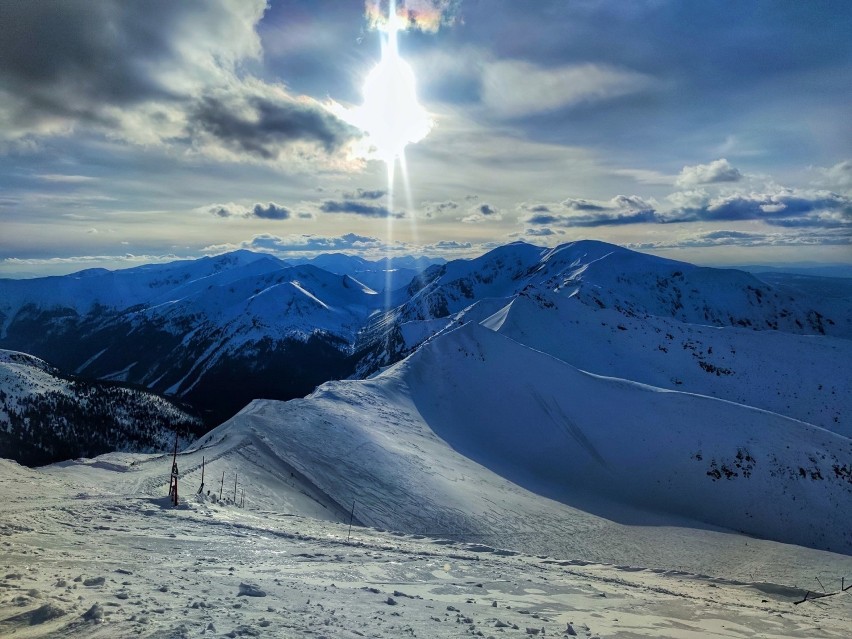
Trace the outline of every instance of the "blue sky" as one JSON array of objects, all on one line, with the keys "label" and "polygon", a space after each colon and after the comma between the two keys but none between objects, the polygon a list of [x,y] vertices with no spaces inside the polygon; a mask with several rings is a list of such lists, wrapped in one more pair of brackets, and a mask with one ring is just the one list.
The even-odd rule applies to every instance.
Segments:
[{"label": "blue sky", "polygon": [[565,0],[527,2],[492,0],[409,0],[402,8],[409,12],[411,28],[399,34],[399,50],[415,73],[418,96],[434,123],[429,136],[405,149],[410,199],[397,170],[391,201],[385,163],[370,156],[364,134],[338,116],[361,103],[364,78],[381,58],[380,35],[371,19],[387,8],[357,0],[264,2],[259,0],[166,1],[0,2],[0,226],[0,275],[67,272],[92,266],[116,267],[177,256],[198,256],[238,248],[264,249],[283,256],[341,249],[371,256],[406,253],[462,257],[517,239],[548,246],[583,238],[600,239],[699,263],[852,262],[852,13],[852,4],[844,0],[781,1]]}]

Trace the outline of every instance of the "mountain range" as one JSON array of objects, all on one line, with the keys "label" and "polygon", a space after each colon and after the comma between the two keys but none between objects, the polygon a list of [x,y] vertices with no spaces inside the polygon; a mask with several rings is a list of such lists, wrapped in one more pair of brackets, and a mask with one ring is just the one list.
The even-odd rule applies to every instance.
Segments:
[{"label": "mountain range", "polygon": [[209,258],[117,271],[92,270],[53,279],[0,281],[0,346],[40,355],[80,376],[133,383],[191,402],[206,412],[208,426],[225,421],[190,447],[186,454],[239,463],[238,474],[282,486],[295,481],[300,487],[292,505],[296,512],[342,519],[353,501],[361,523],[414,533],[477,539],[496,547],[513,547],[522,535],[527,549],[564,555],[574,548],[557,531],[581,531],[584,551],[606,555],[587,538],[607,522],[719,528],[841,553],[852,553],[848,511],[852,495],[852,448],[849,389],[852,383],[852,300],[846,280],[778,274],[764,280],[739,270],[707,268],[646,255],[601,242],[583,241],[548,249],[514,242],[475,259],[414,265],[415,276],[402,287],[380,292],[355,277],[366,268],[362,260],[339,255],[296,266],[268,255],[242,251]]}]

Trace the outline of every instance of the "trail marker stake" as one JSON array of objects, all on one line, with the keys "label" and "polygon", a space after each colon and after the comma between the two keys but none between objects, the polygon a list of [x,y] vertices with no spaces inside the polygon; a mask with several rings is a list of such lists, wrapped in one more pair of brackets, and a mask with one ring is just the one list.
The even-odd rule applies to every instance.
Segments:
[{"label": "trail marker stake", "polygon": [[178,506],[178,477],[179,473],[176,461],[176,458],[178,446],[178,435],[176,431],[173,458],[173,462],[170,479],[170,483],[169,496],[171,499],[173,506]]},{"label": "trail marker stake", "polygon": [[203,456],[202,461],[202,473],[201,484],[198,490],[197,494],[201,494],[204,488],[204,479],[205,463],[205,459]]},{"label": "trail marker stake", "polygon": [[347,542],[349,542],[351,537],[351,532],[352,524],[354,516],[355,500],[353,500],[352,508],[351,511],[350,516],[349,529],[347,537]]}]

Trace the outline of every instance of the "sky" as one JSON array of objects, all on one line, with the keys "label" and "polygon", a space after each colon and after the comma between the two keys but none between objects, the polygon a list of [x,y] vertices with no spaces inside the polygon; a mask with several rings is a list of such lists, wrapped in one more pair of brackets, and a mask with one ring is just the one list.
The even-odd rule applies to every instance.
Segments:
[{"label": "sky", "polygon": [[[846,0],[536,0],[398,0],[401,18],[389,23],[387,0],[186,0],[65,0],[61,2],[0,0],[0,277],[66,273],[94,266],[112,268],[247,248],[292,257],[342,251],[374,257],[406,254],[453,258],[473,256],[515,240],[546,246],[593,238],[701,264],[852,263],[852,4]],[[419,103],[428,115],[428,133],[389,164],[353,114],[368,101],[362,92],[367,75],[381,62],[389,24],[396,25],[399,55],[411,66]],[[390,108],[382,117],[393,120],[401,109]]]}]

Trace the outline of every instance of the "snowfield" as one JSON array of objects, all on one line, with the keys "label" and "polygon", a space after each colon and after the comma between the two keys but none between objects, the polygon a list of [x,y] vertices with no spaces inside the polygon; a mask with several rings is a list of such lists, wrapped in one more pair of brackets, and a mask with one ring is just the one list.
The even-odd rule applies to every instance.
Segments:
[{"label": "snowfield", "polygon": [[[233,449],[221,446],[179,455],[184,496],[178,509],[165,499],[171,456],[115,454],[33,470],[0,460],[0,488],[5,498],[0,520],[0,637],[328,637],[351,639],[358,637],[567,636],[594,637],[847,637],[852,615],[850,592],[796,605],[808,590],[820,590],[816,577],[831,591],[839,590],[839,577],[852,568],[848,557],[725,534],[670,527],[628,527],[600,523],[583,537],[626,556],[644,546],[646,559],[655,548],[677,545],[697,563],[747,574],[745,581],[630,563],[616,565],[587,561],[581,554],[537,556],[453,538],[383,531],[348,525],[348,513],[335,513],[318,492],[284,467],[257,472],[272,461],[260,446],[244,441]],[[214,496],[194,494],[200,484],[200,457],[222,454],[207,465],[205,479]],[[327,513],[324,520],[291,513],[285,505],[300,507],[299,500]],[[234,471],[248,478],[253,467],[258,474],[247,481],[238,478],[238,500],[245,488],[245,509],[232,504]],[[223,501],[217,499],[222,469],[227,473]],[[791,586],[770,580],[783,574]]]},{"label": "snowfield", "polygon": [[[33,316],[61,329],[49,338],[74,345],[82,369],[120,377],[145,373],[148,384],[190,394],[205,383],[219,400],[281,396],[282,385],[354,367],[367,378],[325,382],[305,397],[285,402],[259,398],[179,453],[181,504],[175,509],[167,501],[171,456],[120,452],[30,470],[0,459],[0,637],[85,637],[463,637],[848,637],[852,616],[852,546],[852,299],[823,278],[761,280],[740,271],[700,268],[596,242],[575,242],[552,250],[512,243],[479,258],[431,266],[406,288],[379,294],[347,272],[332,274],[312,264],[293,266],[244,252],[188,264],[76,275],[79,305],[69,325],[58,316],[61,287],[49,278],[36,283],[48,302]],[[125,327],[143,348],[130,359],[114,357],[96,340],[83,346],[64,332],[87,307],[105,336],[124,339]],[[3,282],[16,316],[0,308],[9,338],[32,339],[24,293]],[[338,270],[373,268],[331,255],[327,261]],[[153,323],[180,343],[152,340],[144,330]],[[97,309],[128,304],[116,325]],[[29,373],[34,393],[47,373],[47,364]],[[286,333],[287,359],[268,364]],[[302,342],[315,326],[327,342]],[[242,360],[219,359],[234,345]],[[113,282],[104,294],[92,281]]]}]

